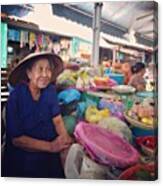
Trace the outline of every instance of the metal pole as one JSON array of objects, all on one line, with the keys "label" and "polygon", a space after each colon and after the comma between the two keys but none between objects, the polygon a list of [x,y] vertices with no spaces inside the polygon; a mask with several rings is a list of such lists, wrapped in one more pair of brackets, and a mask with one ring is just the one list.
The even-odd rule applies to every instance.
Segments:
[{"label": "metal pole", "polygon": [[103,4],[101,3],[95,3],[94,11],[93,24],[93,41],[92,54],[91,65],[95,67],[96,68],[98,67],[99,61],[99,44],[100,34],[101,24],[100,26],[101,13]]}]

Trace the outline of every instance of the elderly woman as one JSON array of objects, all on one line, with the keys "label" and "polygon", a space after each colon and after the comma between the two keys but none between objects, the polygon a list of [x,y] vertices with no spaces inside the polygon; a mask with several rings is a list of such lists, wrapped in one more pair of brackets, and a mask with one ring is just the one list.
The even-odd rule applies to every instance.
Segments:
[{"label": "elderly woman", "polygon": [[9,79],[10,84],[15,86],[15,87],[8,100],[6,118],[6,130],[7,142],[5,158],[5,167],[4,176],[23,177],[49,177],[60,178],[64,177],[59,153],[68,148],[72,142],[65,129],[57,99],[57,96],[54,84],[50,83],[55,80],[57,75],[63,70],[63,64],[61,59],[57,56],[51,53],[43,52],[45,53],[37,53],[29,55],[22,60],[10,74]]}]

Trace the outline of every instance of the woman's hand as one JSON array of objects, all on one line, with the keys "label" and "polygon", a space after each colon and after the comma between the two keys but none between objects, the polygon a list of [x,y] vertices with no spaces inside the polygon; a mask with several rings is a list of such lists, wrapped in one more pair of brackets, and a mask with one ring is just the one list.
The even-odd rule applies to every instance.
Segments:
[{"label": "woman's hand", "polygon": [[68,148],[70,145],[70,143],[68,142],[66,142],[66,138],[63,136],[58,136],[57,138],[50,143],[50,148],[51,150],[49,151],[54,152],[58,152],[63,151],[63,150]]},{"label": "woman's hand", "polygon": [[66,133],[60,136],[64,137],[63,138],[64,142],[70,144],[70,145],[75,141]]}]

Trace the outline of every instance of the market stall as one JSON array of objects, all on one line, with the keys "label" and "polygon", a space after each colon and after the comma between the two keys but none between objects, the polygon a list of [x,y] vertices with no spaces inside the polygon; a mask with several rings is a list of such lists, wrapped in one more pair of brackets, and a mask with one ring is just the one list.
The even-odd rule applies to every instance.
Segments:
[{"label": "market stall", "polygon": [[[138,43],[131,43],[123,39],[103,33],[94,34],[98,48],[95,47],[92,41],[92,29],[73,22],[64,18],[55,17],[51,17],[46,21],[49,23],[55,20],[55,25],[49,24],[49,31],[47,34],[47,23],[41,23],[38,19],[39,12],[33,17],[26,17],[26,20],[34,20],[34,22],[39,22],[39,28],[28,29],[24,27],[18,26],[3,23],[1,27],[3,31],[3,46],[7,48],[8,55],[3,52],[2,61],[2,67],[6,69],[7,60],[9,60],[18,54],[18,50],[28,44],[28,49],[37,51],[48,50],[58,55],[62,58],[64,66],[63,72],[58,76],[55,83],[59,105],[64,124],[68,134],[74,140],[64,160],[63,167],[66,178],[81,179],[132,180],[153,180],[157,179],[158,146],[157,141],[158,128],[157,113],[157,66],[153,63],[148,65],[146,53],[151,60],[154,54],[152,48]],[[136,64],[139,61],[143,62],[139,71],[143,71],[142,75],[136,76],[136,81],[130,82],[131,78],[138,72]],[[64,35],[60,34],[66,32],[62,27],[67,25],[67,33]],[[56,30],[58,34],[51,32]],[[70,27],[75,28],[72,32]],[[93,54],[98,50],[98,54]],[[138,85],[142,85],[141,90]],[[6,34],[8,31],[8,39]],[[101,54],[99,49],[101,47]]]},{"label": "market stall", "polygon": [[[102,76],[91,67],[84,67],[77,70],[66,70],[59,76],[57,81],[58,91],[58,97],[62,109],[62,113],[66,119],[65,121],[66,127],[70,135],[76,138],[76,142],[82,146],[82,161],[80,166],[84,167],[81,172],[73,172],[77,170],[76,159],[80,158],[78,151],[81,151],[79,147],[72,146],[68,155],[65,170],[67,178],[76,178],[113,179],[153,179],[157,174],[153,172],[157,165],[157,115],[155,111],[156,105],[155,100],[158,96],[152,91],[138,92],[134,87],[125,85],[117,79],[113,80],[111,76]],[[109,140],[109,136],[102,140],[104,134],[100,137],[96,139],[90,137],[87,130],[87,126],[90,127],[90,131],[96,136],[101,135],[100,129],[103,127],[105,132],[109,131],[122,139],[125,139],[125,143],[130,144],[140,156],[132,163],[124,167],[119,165],[118,164],[118,160],[114,160],[117,164],[111,163],[110,155],[104,155],[104,151],[99,152],[94,149],[93,143],[98,139],[99,144],[99,148],[102,148],[99,141],[100,138],[103,142]],[[86,157],[90,159],[90,168],[96,162],[96,168],[92,168],[92,170],[88,170],[85,166]],[[116,149],[120,150],[117,146],[117,142],[112,138],[113,147],[115,141]],[[112,147],[103,147],[108,150],[113,151]],[[88,135],[88,139],[87,141],[83,135]],[[121,157],[123,164],[126,159]],[[130,169],[134,169],[131,176]],[[104,165],[103,170],[99,167]],[[72,156],[72,152],[77,155]],[[119,152],[120,157],[123,154]],[[151,166],[151,170],[147,168]],[[141,170],[139,174],[137,170]],[[81,124],[82,129],[79,129]],[[81,122],[85,122],[82,125]],[[105,162],[106,158],[108,162]],[[72,170],[69,172],[66,170]]]}]

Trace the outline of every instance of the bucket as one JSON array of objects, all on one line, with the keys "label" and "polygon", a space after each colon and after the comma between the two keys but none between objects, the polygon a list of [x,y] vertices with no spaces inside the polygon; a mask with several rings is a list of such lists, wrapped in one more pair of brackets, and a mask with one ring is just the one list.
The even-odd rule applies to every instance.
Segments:
[{"label": "bucket", "polygon": [[122,74],[114,73],[110,73],[108,74],[109,78],[110,78],[116,81],[117,83],[117,84],[121,85],[124,84],[124,75]]}]

